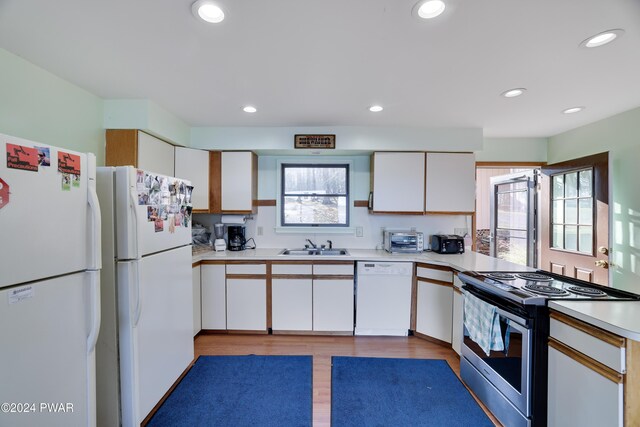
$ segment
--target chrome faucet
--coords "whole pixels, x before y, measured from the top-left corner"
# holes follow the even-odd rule
[[[317,249],[317,245],[309,239],[306,239],[307,242],[309,242],[310,246],[315,249]]]
[[[332,242],[331,240],[327,240],[328,245],[329,243],[328,249],[332,249]]]

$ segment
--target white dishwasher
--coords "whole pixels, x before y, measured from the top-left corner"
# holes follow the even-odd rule
[[[367,262],[357,262],[356,317],[355,335],[407,336],[410,325],[412,277],[413,271],[413,262]]]

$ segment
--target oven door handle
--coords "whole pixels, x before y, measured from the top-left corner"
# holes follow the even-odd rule
[[[521,326],[526,329],[532,329],[527,325],[527,321],[521,317],[514,314],[506,311],[498,307],[475,292],[467,286],[462,289],[465,291],[479,299],[495,308],[497,313],[502,316],[505,317]]]

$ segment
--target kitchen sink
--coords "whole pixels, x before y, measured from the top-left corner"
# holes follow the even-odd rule
[[[348,256],[349,252],[345,249],[331,249],[309,248],[302,248],[298,249],[285,249],[281,251],[279,255],[292,256]]]

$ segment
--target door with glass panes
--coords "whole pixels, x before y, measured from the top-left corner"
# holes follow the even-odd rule
[[[540,268],[563,275],[603,285],[608,285],[609,219],[608,166],[608,152],[546,166],[542,168],[541,185],[541,258]]]

